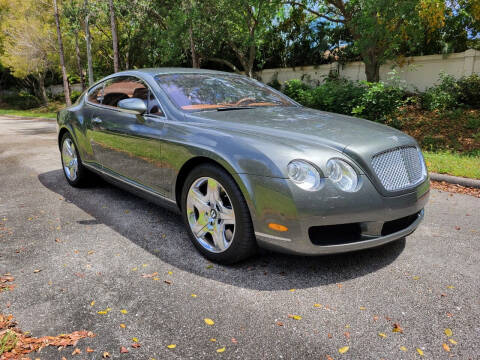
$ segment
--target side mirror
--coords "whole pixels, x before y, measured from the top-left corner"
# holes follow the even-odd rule
[[[118,102],[117,106],[122,109],[132,113],[140,115],[145,113],[147,111],[147,107],[145,103],[142,99],[136,98],[128,98],[130,99],[125,99]]]

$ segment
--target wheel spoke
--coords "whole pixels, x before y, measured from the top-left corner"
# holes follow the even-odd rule
[[[199,212],[205,212],[209,210],[210,208],[208,205],[208,197],[207,197],[202,194],[197,190],[195,188],[191,188],[193,189],[190,189],[189,195],[188,197],[192,204],[192,205],[196,207]]]
[[[226,224],[235,224],[235,215],[233,209],[225,207],[223,204],[220,204],[220,211],[219,218]]]
[[[217,181],[211,178],[208,179],[207,190],[207,197],[210,202],[210,206],[214,207],[213,206],[220,201],[220,192],[219,185]]]
[[[225,227],[223,223],[218,224],[218,223],[214,226],[214,230],[211,233],[213,240],[215,246],[221,251],[225,250],[228,245],[226,242],[224,235]]]

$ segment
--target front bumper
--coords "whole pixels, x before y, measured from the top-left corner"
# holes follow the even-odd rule
[[[349,252],[377,246],[402,238],[414,232],[423,219],[425,206],[429,196],[429,177],[421,184],[403,195],[387,197],[380,194],[366,176],[361,175],[361,188],[356,193],[343,193],[327,179],[324,187],[316,192],[307,192],[300,189],[288,180],[240,174],[240,178],[245,185],[244,190],[250,210],[257,240],[260,247],[287,253],[306,255],[316,255]],[[335,235],[322,235],[323,239],[312,238],[312,228],[356,228],[356,235],[346,239],[329,239]],[[270,223],[282,224],[289,229],[285,232],[279,232],[268,228]],[[387,224],[398,222],[397,226],[386,230]]]

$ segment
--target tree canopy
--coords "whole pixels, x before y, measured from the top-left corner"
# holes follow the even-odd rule
[[[366,76],[369,81],[378,81],[380,64],[399,57],[464,51],[468,48],[480,48],[480,1],[464,0],[188,0],[57,0],[59,24],[55,25],[54,0],[32,0],[16,1],[0,0],[0,70],[3,74],[9,69],[18,79],[29,79],[41,99],[46,75],[53,74],[51,78],[59,80],[62,69],[60,60],[64,55],[66,74],[69,82],[80,82],[86,86],[89,72],[94,80],[113,72],[115,63],[121,69],[164,66],[202,67],[240,72],[253,76],[261,68],[313,65],[334,61],[362,60],[366,66]],[[64,46],[59,46],[59,38]],[[61,36],[56,35],[57,28]]]

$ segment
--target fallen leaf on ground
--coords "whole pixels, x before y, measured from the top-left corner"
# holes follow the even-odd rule
[[[155,273],[147,274],[142,274],[142,278],[152,278],[158,275],[158,272],[153,272]]]
[[[176,348],[176,344],[171,344],[166,346],[168,347],[166,348],[172,349]]]
[[[37,273],[38,273],[42,271],[42,269],[36,269],[32,272]]]
[[[205,267],[208,269],[212,269],[213,268],[213,264],[210,264]]]
[[[173,272],[172,271],[168,271],[168,275],[173,275]]]
[[[375,321],[376,321],[380,318],[378,316],[374,316],[373,319]]]
[[[129,351],[126,347],[122,346],[120,349],[120,353],[129,353]]]
[[[171,285],[173,282],[169,280],[164,280],[165,283],[169,285]]]
[[[416,349],[416,350],[420,356],[423,356],[424,354],[424,352],[419,348]]]
[[[125,329],[126,327],[126,325],[122,323],[120,325],[121,328]]]
[[[110,358],[110,356],[109,352],[105,352],[107,351],[103,352],[103,353],[102,357],[105,358]]]
[[[107,308],[107,309],[99,311],[96,312],[101,315],[105,315],[109,313],[111,310],[111,308]]]
[[[91,301],[90,306],[94,307],[93,306],[95,305],[95,301]]]
[[[279,326],[284,326],[284,323],[280,321],[278,321],[275,323]]]
[[[296,289],[291,289],[288,291],[292,292],[295,292]]]
[[[350,338],[350,333],[348,332],[344,332],[344,336],[348,339]]]
[[[362,310],[366,310],[366,307],[362,306],[360,306],[359,309]]]
[[[191,297],[195,298],[198,296],[195,294],[191,294]]]
[[[300,320],[303,318],[299,315],[289,314],[287,315],[289,319],[290,318],[296,320]]]
[[[406,350],[408,349],[404,346],[400,346],[400,350],[404,352],[408,351]]]
[[[231,341],[232,343],[236,344],[239,342],[234,338],[232,336]]]
[[[443,349],[447,352],[450,352],[450,347],[445,343],[442,344]]]
[[[138,342],[138,338],[134,337],[132,339],[133,342]]]
[[[329,334],[328,332],[327,337],[331,339],[333,336],[330,332]]]
[[[421,278],[418,276],[413,276],[413,280],[418,280]]]
[[[91,353],[95,351],[95,350],[89,347],[87,347],[86,350],[87,353]]]
[[[80,339],[95,336],[92,332],[84,331],[76,331],[69,334],[62,334],[55,336],[46,336],[38,338],[30,336],[28,332],[24,332],[19,329],[12,315],[7,315],[0,314],[0,331],[2,344],[0,350],[2,350],[1,357],[3,359],[8,359],[27,358],[27,354],[34,352],[38,352],[48,346],[60,347],[75,346]],[[80,349],[76,348],[71,355],[81,354]]]
[[[403,330],[398,323],[394,323],[393,325],[393,329],[392,332],[394,332],[403,333]]]
[[[321,308],[323,306],[321,304],[315,303],[313,306],[317,308]]]
[[[142,346],[138,343],[133,343],[131,346],[134,348],[138,348]]]
[[[204,321],[207,325],[214,325],[214,321],[213,320],[209,318],[205,318]]]
[[[334,360],[331,356],[327,354],[326,357],[327,360]]]
[[[340,354],[344,354],[345,353],[349,350],[349,346],[345,346],[343,347],[338,349],[338,351]]]
[[[222,348],[220,348],[215,351],[218,353],[222,353],[227,349],[224,347]]]
[[[135,267],[130,270],[132,271],[137,271],[138,269],[139,268]]]
[[[454,286],[450,285],[448,285],[447,288],[450,289],[454,289]]]
[[[379,336],[383,338],[386,338],[388,336],[384,333],[380,333],[382,332],[378,333],[378,337]]]
[[[127,314],[129,312],[125,309],[122,309],[119,311],[123,314]]]
[[[451,329],[450,328],[446,328],[444,332],[446,336],[447,335],[449,337],[453,335],[453,333]]]
[[[458,344],[457,343],[454,339],[449,339],[449,342],[454,345]]]
[[[211,338],[210,341],[212,342],[216,342],[216,339],[215,338]]]

